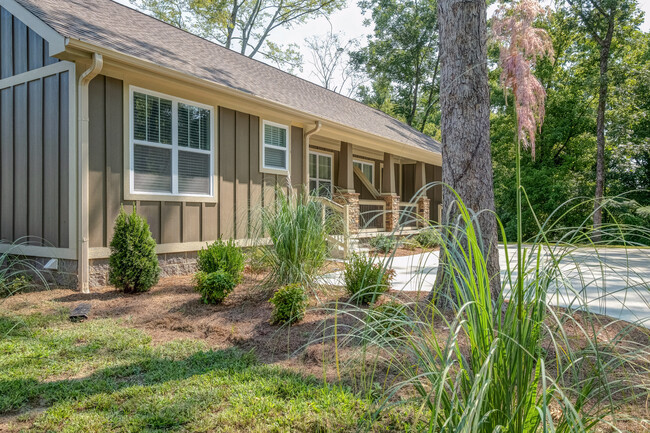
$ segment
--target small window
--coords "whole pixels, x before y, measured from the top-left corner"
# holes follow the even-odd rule
[[[331,197],[332,189],[332,156],[327,154],[317,153],[312,152],[309,156],[310,193],[326,197]]]
[[[211,196],[213,175],[212,112],[211,108],[142,90],[133,90],[131,99],[132,115],[131,158],[131,189],[132,193]]]
[[[354,161],[353,163],[354,167],[356,167],[360,169],[365,176],[370,182],[370,183],[374,184],[374,164],[369,162],[359,161]]]
[[[263,154],[262,158],[263,164],[263,168],[273,170],[288,171],[289,160],[288,126],[265,121],[263,123],[263,135],[262,139],[263,145]]]

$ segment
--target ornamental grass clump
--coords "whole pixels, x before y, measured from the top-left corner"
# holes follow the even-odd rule
[[[268,237],[272,243],[264,250],[267,255],[265,261],[270,265],[269,282],[276,285],[283,285],[297,283],[309,287],[315,284],[320,276],[320,272],[324,265],[329,254],[328,236],[332,233],[336,225],[337,217],[325,211],[323,204],[314,197],[295,193],[291,189],[288,193],[283,189],[277,187],[275,205],[267,207],[262,210],[262,237]]]
[[[308,304],[308,297],[305,288],[300,284],[291,284],[282,287],[275,292],[273,296],[269,301],[273,306],[271,319],[271,323],[276,324],[293,324],[301,321],[304,317]]]
[[[115,223],[113,238],[110,243],[109,272],[109,282],[114,286],[121,289],[126,293],[135,293],[147,291],[159,281],[160,269],[156,252],[156,243],[152,236],[149,226],[145,218],[138,215],[134,206],[133,213],[127,214],[122,207]]]
[[[384,293],[390,289],[392,281],[395,275],[394,270],[386,268],[374,258],[363,254],[353,253],[349,260],[346,262],[344,272],[344,281],[346,289],[350,297],[350,302],[357,305],[365,305],[373,303]]]
[[[223,271],[229,274],[236,286],[241,282],[245,265],[245,256],[241,249],[236,246],[235,242],[231,239],[226,242],[220,239],[209,245],[198,252],[197,267],[199,271],[209,274],[219,271]]]
[[[195,274],[194,279],[196,284],[195,288],[201,295],[202,302],[209,304],[220,304],[234,289],[236,284],[231,275],[231,274],[223,270],[218,270],[210,273],[200,271]]]

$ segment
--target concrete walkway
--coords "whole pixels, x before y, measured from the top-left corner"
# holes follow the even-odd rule
[[[633,322],[641,322],[650,329],[650,249],[600,248],[596,250],[584,248],[573,251],[560,262],[561,276],[550,291],[548,299],[549,304],[564,307],[588,309],[593,312]],[[391,258],[389,266],[397,272],[393,285],[394,289],[404,291],[429,291],[435,281],[438,264],[438,252]],[[516,268],[516,247],[508,246],[511,270]],[[500,247],[500,261],[503,279],[506,274],[506,258],[505,249]],[[342,284],[342,272],[327,276],[333,284]],[[549,254],[543,254],[539,260],[543,263],[550,259]],[[510,283],[506,287],[506,297],[510,296]],[[517,272],[513,272],[513,285]]]

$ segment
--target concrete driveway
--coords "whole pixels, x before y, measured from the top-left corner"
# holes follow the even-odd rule
[[[557,279],[557,284],[549,291],[548,304],[564,307],[588,309],[593,312],[633,322],[641,322],[645,326],[650,328],[650,249],[597,248],[584,248],[573,251],[561,261],[560,266],[562,276]],[[438,264],[438,252],[391,258],[390,265],[396,272],[393,289],[405,291],[429,291],[435,281]],[[511,270],[516,267],[516,246],[508,246]],[[503,245],[500,249],[500,262],[504,279],[507,260]],[[341,273],[329,275],[332,282],[341,283]],[[543,254],[539,261],[543,263],[551,259],[549,254]],[[509,283],[506,287],[506,297],[510,296]],[[516,278],[516,271],[513,275],[513,285]]]

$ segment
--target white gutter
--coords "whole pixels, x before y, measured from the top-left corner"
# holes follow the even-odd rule
[[[89,189],[89,100],[88,88],[90,82],[103,68],[103,56],[98,53],[92,53],[92,65],[78,77],[78,100],[77,104],[78,122],[78,170],[78,222],[78,286],[82,293],[89,293],[89,218],[88,211]]]
[[[308,190],[309,180],[309,157],[310,137],[320,131],[322,127],[321,121],[316,121],[313,129],[305,133],[304,137],[303,156],[303,183]]]

